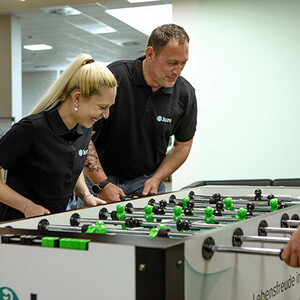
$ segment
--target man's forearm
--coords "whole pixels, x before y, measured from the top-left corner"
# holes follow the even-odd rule
[[[88,176],[92,183],[98,183],[103,181],[108,178],[107,177],[102,167],[96,150],[92,141],[90,141],[88,154],[87,155],[86,162],[84,167],[84,171],[87,176]]]
[[[93,184],[97,184],[107,179],[107,176],[104,171],[100,163],[96,150],[92,141],[91,141],[89,145],[89,151],[84,169],[84,171],[89,178]],[[125,197],[125,194],[122,189],[121,189],[117,186],[111,183],[109,183],[102,189],[100,193],[98,193],[98,197],[108,202],[115,202],[120,201],[120,197]]]
[[[171,175],[173,173],[184,163],[188,156],[189,155],[193,140],[192,140],[185,142],[181,142],[175,141],[173,148],[169,151],[156,171],[153,176],[161,182]]]

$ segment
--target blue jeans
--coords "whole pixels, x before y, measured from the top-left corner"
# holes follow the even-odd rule
[[[76,195],[75,194],[74,192],[73,195],[71,199],[70,199],[66,209],[66,211],[82,208],[84,207],[83,201]]]
[[[123,190],[127,198],[132,198],[133,194],[140,193],[142,193],[144,186],[145,181],[149,179],[154,175],[152,174],[146,174],[134,179],[124,180],[122,180],[116,177],[112,176],[108,176],[108,178],[111,182],[119,187]],[[158,194],[165,193],[165,186],[164,182],[161,182],[158,188]],[[85,176],[86,183],[93,195],[97,196],[92,191],[91,186],[92,188],[92,184],[91,182],[85,174]]]

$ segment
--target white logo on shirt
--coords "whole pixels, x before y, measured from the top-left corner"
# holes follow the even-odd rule
[[[157,116],[157,118],[156,118],[158,122],[160,122],[171,123],[172,121],[172,119],[171,118],[167,118],[162,116]]]
[[[88,154],[88,149],[84,150],[85,149],[80,149],[78,152],[79,156],[84,156]]]

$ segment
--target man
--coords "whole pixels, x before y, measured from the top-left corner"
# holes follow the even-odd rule
[[[180,75],[188,59],[189,43],[189,37],[183,28],[174,24],[169,24],[158,27],[151,33],[147,44],[146,55],[135,60],[119,61],[112,63],[108,67],[116,77],[119,84],[115,104],[111,109],[110,116],[105,122],[99,121],[95,124],[94,145],[90,143],[89,152],[85,168],[85,172],[94,185],[93,190],[100,198],[110,202],[119,201],[123,196],[132,197],[136,192],[145,195],[152,193],[156,194],[165,192],[165,187],[163,181],[182,165],[187,158],[191,148],[196,127],[197,107],[195,92],[194,88]],[[175,141],[171,150],[166,154],[169,141],[171,135],[175,135]]]
[[[293,267],[295,267],[299,268],[300,266],[300,226],[298,226],[297,231],[293,233],[290,239],[290,240],[282,253],[281,257],[286,263],[287,264]]]

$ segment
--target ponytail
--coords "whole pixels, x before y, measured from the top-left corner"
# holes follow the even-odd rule
[[[83,97],[88,98],[95,94],[101,95],[101,89],[104,87],[117,87],[117,82],[114,76],[106,66],[98,62],[95,62],[91,56],[86,54],[82,54],[74,60],[51,86],[29,114],[35,114],[44,111],[50,110],[66,100],[75,89],[77,89],[82,93]]]

